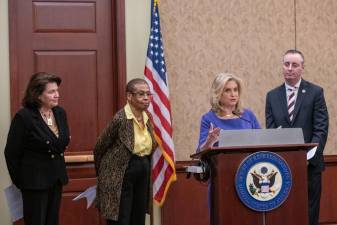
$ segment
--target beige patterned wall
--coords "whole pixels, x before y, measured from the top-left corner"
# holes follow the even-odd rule
[[[195,0],[191,1],[183,0],[160,0],[161,21],[171,96],[175,145],[178,160],[186,160],[194,152],[197,145],[201,115],[209,110],[208,95],[211,82],[216,74],[220,72],[232,72],[244,79],[245,85],[243,99],[246,106],[254,111],[263,127],[265,126],[264,118],[265,96],[267,91],[282,83],[281,67],[282,55],[285,50],[295,47],[295,25],[294,0],[269,0],[239,0],[207,1]],[[336,132],[334,125],[336,121],[336,105],[333,101],[333,97],[336,96],[336,72],[337,52],[333,52],[337,36],[336,32],[337,10],[337,1],[311,1],[301,0],[297,5],[297,37],[296,42],[306,55],[308,72],[305,77],[325,87],[331,120],[330,138],[327,148],[327,154],[337,153],[334,149],[336,142],[332,138]],[[318,2],[324,6],[321,13],[315,11]],[[323,47],[324,53],[320,51]]]
[[[327,147],[325,149],[325,154],[337,154],[337,141],[336,137],[337,133],[337,79],[337,1],[333,0],[316,1],[298,0],[296,8],[297,14],[297,45],[298,49],[303,49],[306,58],[305,67],[306,72],[303,76],[307,79],[316,83],[323,87],[325,91],[325,96],[329,112],[330,120],[329,134]]]

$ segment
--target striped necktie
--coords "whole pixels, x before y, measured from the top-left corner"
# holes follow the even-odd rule
[[[289,91],[291,91],[290,95],[288,97],[288,112],[290,121],[294,120],[293,119],[294,110],[295,106],[295,94],[296,88],[290,89],[292,88],[288,88]]]

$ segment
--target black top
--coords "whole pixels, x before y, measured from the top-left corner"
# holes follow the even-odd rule
[[[46,189],[52,186],[58,182],[65,184],[69,181],[66,172],[66,166],[63,154],[70,140],[66,114],[62,108],[57,106],[52,109],[59,132],[59,137],[57,137],[44,121],[38,109],[34,109],[25,107],[18,111],[12,120],[5,149],[5,156],[7,165],[12,182],[20,189]]]

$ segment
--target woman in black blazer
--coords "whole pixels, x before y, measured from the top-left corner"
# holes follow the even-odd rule
[[[68,181],[64,156],[64,152],[70,140],[68,125],[65,111],[58,105],[59,95],[58,88],[61,83],[61,79],[57,76],[47,73],[41,72],[33,75],[30,80],[26,90],[25,95],[22,101],[23,108],[18,111],[12,120],[5,149],[5,154],[8,170],[13,183],[22,191],[24,219],[25,225],[57,225],[59,220],[59,211],[61,200],[62,188]]]

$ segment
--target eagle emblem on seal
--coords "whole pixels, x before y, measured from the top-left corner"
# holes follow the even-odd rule
[[[275,193],[275,190],[273,190],[273,187],[275,183],[275,178],[278,172],[277,172],[273,170],[269,173],[268,172],[268,168],[266,167],[262,167],[260,173],[257,173],[256,170],[250,173],[253,179],[254,187],[252,183],[251,185],[250,183],[250,190],[251,194],[255,194],[257,195],[260,193],[271,193],[269,192]]]
[[[279,155],[273,152],[262,151],[260,152],[256,152],[249,155],[242,161],[237,171],[235,181],[236,189],[238,196],[243,203],[245,205],[249,208],[256,211],[270,211],[280,206],[287,198],[292,186],[292,180],[291,171],[285,160]]]

